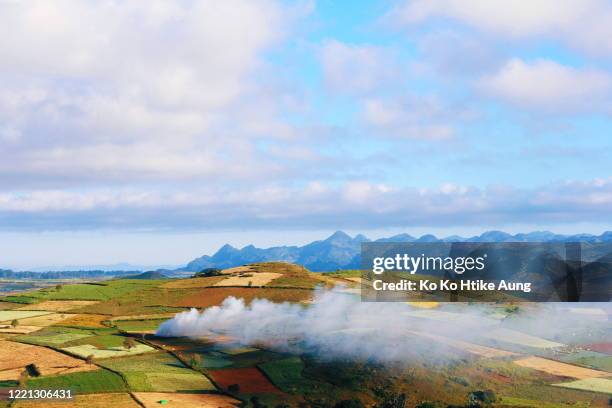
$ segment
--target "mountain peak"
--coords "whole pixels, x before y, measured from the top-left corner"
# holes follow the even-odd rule
[[[338,230],[326,239],[326,241],[349,241],[353,239],[346,233],[342,231]]]

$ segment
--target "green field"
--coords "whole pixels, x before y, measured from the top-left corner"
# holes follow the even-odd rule
[[[120,376],[107,370],[96,370],[96,371],[68,374],[28,379],[28,388],[39,389],[69,389],[76,393],[98,393],[119,392],[127,390],[125,383]]]
[[[31,344],[47,346],[60,346],[73,341],[96,336],[95,332],[91,330],[85,330],[73,328],[55,327],[49,327],[27,335],[23,335],[16,338],[18,341]]]
[[[275,385],[284,391],[292,393],[298,392],[300,388],[308,386],[308,382],[302,377],[302,372],[304,368],[304,364],[300,357],[291,357],[260,364],[259,366],[262,370],[272,381]]]
[[[208,379],[203,375],[186,367],[177,359],[166,353],[151,353],[145,355],[104,360],[100,364],[114,371],[120,372],[126,379],[131,390],[138,391],[162,391],[166,392],[185,391],[210,391],[215,389]]]

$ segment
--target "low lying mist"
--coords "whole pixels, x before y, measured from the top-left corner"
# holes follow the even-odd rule
[[[499,305],[444,304],[435,309],[420,309],[405,303],[366,303],[353,294],[346,293],[342,287],[331,290],[317,289],[312,304],[274,303],[264,299],[256,299],[249,306],[241,299],[229,297],[219,306],[212,307],[200,312],[195,309],[177,314],[174,318],[162,324],[156,334],[163,337],[214,338],[218,336],[229,336],[234,342],[244,345],[263,345],[267,348],[282,351],[308,351],[335,358],[345,357],[376,360],[382,362],[400,362],[417,358],[433,362],[450,360],[463,357],[461,342],[471,342],[488,345],[505,344],[504,336],[508,337],[510,349],[532,341],[537,343],[536,335],[555,341],[537,347],[562,347],[578,335],[581,341],[605,338],[610,335],[608,313],[597,304],[581,305],[568,308],[566,304],[541,304],[521,305],[509,314]]]

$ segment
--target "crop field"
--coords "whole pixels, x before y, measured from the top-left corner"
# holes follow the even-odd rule
[[[241,393],[250,394],[270,393],[271,394],[280,393],[281,391],[277,388],[263,375],[261,371],[256,368],[226,368],[228,369],[213,370],[209,370],[209,373],[212,377],[214,381],[226,390],[232,385],[237,384]]]
[[[212,276],[210,277],[202,277],[186,279],[176,280],[170,281],[160,286],[164,288],[175,289],[186,289],[212,287],[217,283],[227,278],[225,276]]]
[[[102,328],[106,327],[103,323],[104,321],[109,320],[110,316],[106,315],[98,314],[74,314],[67,319],[60,322],[62,323],[57,325],[72,327],[95,328]]]
[[[162,323],[169,319],[150,319],[146,320],[114,320],[113,323],[118,329],[128,332],[154,332]]]
[[[133,400],[128,393],[106,393],[104,394],[82,394],[76,395],[74,399],[69,402],[74,406],[92,408],[139,408],[138,403]],[[65,401],[20,401],[12,406],[16,408],[66,408],[70,405]]]
[[[7,310],[9,310],[21,307],[24,305],[17,303],[13,303],[4,301],[0,301],[0,311]]]
[[[109,392],[118,392],[127,391],[126,385],[120,376],[107,370],[100,369],[92,371],[40,377],[28,379],[28,387],[35,389],[69,389],[73,390],[75,394],[100,393]]]
[[[35,363],[42,374],[46,375],[64,372],[88,371],[97,369],[96,366],[88,364],[84,361],[69,356],[47,348],[4,340],[0,340],[0,380],[14,380],[18,378],[20,373],[26,365]]]
[[[304,369],[304,364],[300,357],[295,356],[274,361],[267,362],[259,365],[260,369],[266,374],[277,387],[286,392],[291,393],[299,392],[301,388],[309,386],[310,382],[301,376]]]
[[[144,392],[135,392],[133,396],[146,408],[155,408],[160,406],[160,401],[165,401],[163,406],[171,408],[235,408],[239,406],[240,401],[226,395],[212,394],[176,393]]]
[[[581,390],[598,392],[603,393],[612,394],[612,379],[600,378],[590,378],[569,382],[563,383],[553,384],[554,386],[574,389]]]
[[[95,332],[88,330],[55,327],[51,326],[38,331],[29,335],[19,336],[16,340],[27,343],[46,346],[60,346],[66,343],[77,340],[93,336],[95,336]]]
[[[18,320],[20,325],[27,325],[43,327],[54,325],[62,322],[70,318],[75,315],[60,313],[52,313],[39,316],[24,318]]]
[[[612,376],[612,374],[607,372],[580,367],[573,365],[552,360],[536,357],[529,357],[513,361],[520,366],[545,372],[551,374],[564,377],[569,377],[578,379],[582,379],[606,377]]]
[[[324,275],[312,273],[299,266],[280,263],[260,263],[222,271],[222,276],[155,280],[119,279],[90,283],[66,284],[0,297],[0,386],[15,386],[29,364],[34,364],[37,372],[25,380],[28,388],[70,388],[77,393],[73,402],[17,402],[10,407],[75,407],[79,408],[194,407],[280,406],[332,407],[342,400],[357,398],[366,407],[394,406],[381,403],[387,397],[406,396],[406,407],[414,407],[426,399],[443,408],[449,404],[464,407],[469,393],[478,390],[490,390],[498,396],[493,407],[585,408],[607,406],[610,390],[612,356],[607,338],[600,336],[569,337],[538,337],[514,324],[502,303],[494,306],[476,322],[485,329],[483,336],[455,337],[437,329],[444,324],[460,328],[469,314],[435,303],[406,305],[406,329],[398,334],[398,341],[426,345],[428,352],[440,358],[434,361],[424,358],[422,349],[415,347],[413,360],[410,355],[400,364],[389,364],[365,359],[321,355],[297,339],[290,342],[290,349],[277,347],[273,338],[259,343],[243,343],[230,335],[218,334],[197,338],[154,336],[153,331],[177,313],[192,307],[205,308],[221,304],[229,295],[241,298],[248,304],[258,297],[275,302],[295,302],[307,308],[317,286],[343,284],[347,290],[356,290],[361,271],[340,271]],[[353,340],[355,334],[376,335],[369,318],[356,318],[350,327],[329,330],[340,342]],[[260,401],[256,405],[249,400],[254,396]],[[521,313],[529,313],[529,308],[521,306]]]
[[[41,327],[37,326],[25,326],[21,325],[14,327],[10,325],[0,325],[0,334],[28,334],[37,331],[41,329]]]
[[[17,320],[31,317],[40,316],[51,313],[52,312],[38,311],[11,310],[0,311],[0,323],[8,322],[9,324],[13,320]]]
[[[607,354],[612,355],[612,342],[602,342],[598,343],[594,343],[585,345],[585,348],[594,351]]]
[[[275,279],[284,276],[280,273],[268,272],[260,272],[258,273],[248,273],[231,276],[225,278],[212,285],[216,287],[231,286],[263,286],[270,283]]]
[[[62,350],[69,353],[86,359],[90,355],[97,359],[135,355],[150,352],[156,350],[149,346],[142,344],[138,344],[129,349],[123,346],[119,346],[101,349],[91,344],[86,344],[78,346],[74,346],[62,348]]]
[[[560,360],[564,362],[578,365],[609,372],[612,374],[612,356],[605,354],[592,351],[579,351],[581,352],[572,353],[568,355],[559,357]]]
[[[244,299],[247,304],[257,298],[264,298],[277,303],[286,302],[301,302],[311,300],[313,294],[311,290],[303,289],[284,289],[262,288],[235,288],[209,288],[201,289],[191,295],[185,297],[177,302],[177,306],[188,307],[208,307],[221,304],[227,297],[232,296]]]
[[[59,290],[55,288],[47,288],[34,292],[27,292],[21,296],[37,299],[37,301],[50,300],[78,300],[99,301],[106,300],[157,285],[166,281],[121,279],[117,280],[102,282],[67,285],[62,285]]]
[[[137,391],[162,391],[166,392],[183,391],[211,391],[215,389],[208,379],[200,373],[192,370],[175,358],[166,353],[150,353],[145,355],[104,360],[99,362],[101,365],[115,371],[122,373],[127,380],[130,389]]]
[[[50,301],[45,301],[35,304],[26,306],[22,306],[19,310],[36,310],[41,311],[62,312],[66,312],[86,306],[98,303],[98,301],[76,300],[54,300]]]
[[[543,349],[562,347],[566,345],[559,343],[510,329],[503,328],[499,328],[483,334],[485,337],[504,343],[509,343],[521,346]]]

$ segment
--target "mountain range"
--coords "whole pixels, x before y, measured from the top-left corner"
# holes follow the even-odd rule
[[[212,256],[205,255],[193,260],[177,270],[195,272],[207,268],[225,268],[237,266],[249,263],[271,261],[284,261],[300,264],[313,271],[333,271],[339,269],[358,269],[360,264],[360,256],[361,243],[366,242],[513,242],[612,242],[612,231],[607,231],[598,236],[589,234],[565,235],[556,234],[546,231],[540,231],[528,233],[521,233],[513,235],[500,231],[489,231],[477,236],[468,237],[453,236],[442,238],[429,234],[417,238],[408,234],[401,234],[372,241],[363,235],[359,234],[353,237],[340,230],[325,239],[312,242],[303,246],[279,246],[264,249],[249,245],[240,249],[227,244],[222,247]]]

